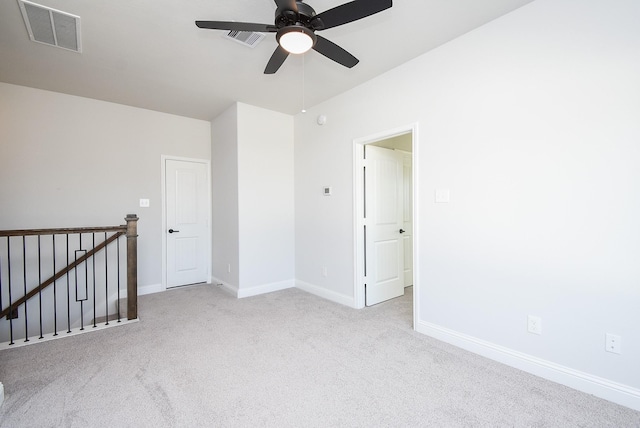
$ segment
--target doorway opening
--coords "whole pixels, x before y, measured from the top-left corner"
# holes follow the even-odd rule
[[[417,149],[417,124],[354,140],[354,174],[355,288],[354,292],[356,307],[362,308],[411,293],[413,297],[413,323],[415,327],[417,296],[419,289],[414,268],[417,251],[416,229],[413,219],[417,218],[414,196],[417,192],[417,170],[415,162]]]

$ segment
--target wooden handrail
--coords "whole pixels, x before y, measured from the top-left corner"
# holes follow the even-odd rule
[[[65,275],[79,265],[91,257],[124,234],[125,233],[121,231],[116,233],[107,239],[78,259],[64,268],[22,297],[12,304],[10,301],[10,305],[0,313],[0,318],[4,317],[12,312],[12,310],[18,307],[56,281]]]
[[[9,306],[0,312],[0,319],[8,315],[17,308],[78,266],[93,256],[121,236],[126,235],[127,239],[127,319],[137,319],[137,225],[138,217],[134,214],[128,214],[125,218],[127,225],[107,227],[52,228],[48,229],[8,230],[0,230],[0,237],[46,235],[73,234],[109,232],[115,232],[114,234],[79,258],[33,289],[15,302],[9,302]]]
[[[88,233],[111,232],[115,231],[125,233],[127,230],[127,225],[121,225],[119,226],[95,227],[63,228],[37,229],[13,230],[0,230],[0,236],[22,236],[45,235],[72,234],[77,233]]]

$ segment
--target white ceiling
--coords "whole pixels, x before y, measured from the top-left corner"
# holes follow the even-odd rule
[[[275,5],[274,0],[31,0],[36,3],[81,17],[82,54],[31,42],[16,0],[1,0],[0,5],[0,81],[102,100],[206,120],[211,120],[237,101],[289,114],[297,114],[303,106],[309,107],[330,98],[532,1],[528,0],[395,0],[392,8],[367,18],[318,33],[354,54],[361,62],[352,69],[348,69],[313,51],[303,56],[290,56],[276,75],[264,75],[262,71],[276,46],[275,36],[269,33],[257,47],[250,48],[223,38],[224,31],[198,29],[194,20],[230,20],[273,24]],[[346,0],[308,0],[317,13],[342,4]]]

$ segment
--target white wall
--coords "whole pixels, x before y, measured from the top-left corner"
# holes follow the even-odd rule
[[[238,104],[238,164],[239,214],[240,289],[251,289],[255,291],[243,290],[245,295],[264,290],[283,288],[293,286],[294,274],[294,215],[293,182],[293,117],[279,113],[244,104]]]
[[[239,259],[238,188],[238,110],[236,103],[211,122],[212,154],[212,233],[213,237],[212,254],[212,274],[216,281],[221,281],[236,291],[239,286]]]
[[[8,84],[0,83],[0,229],[95,226],[124,224],[124,215],[135,212],[140,218],[138,225],[138,283],[140,287],[161,285],[162,214],[161,205],[161,154],[210,160],[210,126],[208,122],[110,103]],[[139,198],[150,198],[150,208],[139,208]]]
[[[640,178],[640,50],[640,3],[634,0],[601,1],[538,0],[411,62],[295,117],[296,279],[340,299],[353,299],[353,207],[352,194],[353,140],[418,122],[417,189],[418,300],[417,330],[640,410],[640,246],[640,192],[636,189]],[[623,354],[617,355],[603,351],[606,331],[623,336]],[[526,333],[527,314],[542,317],[543,335]],[[434,204],[434,189],[451,189],[450,204]],[[318,189],[331,184],[335,195],[324,199]],[[323,128],[314,122],[320,113],[329,117]],[[328,266],[329,277],[321,277],[322,266]]]
[[[293,191],[293,117],[238,102],[212,123],[213,152],[214,258],[214,279],[219,280],[239,297],[244,297],[294,286],[294,214]],[[227,272],[230,263],[231,273]]]

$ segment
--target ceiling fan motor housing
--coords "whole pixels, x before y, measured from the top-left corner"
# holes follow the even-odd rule
[[[294,25],[299,25],[314,30],[321,28],[321,23],[319,19],[313,19],[317,16],[315,10],[310,6],[302,2],[296,2],[297,12],[289,9],[279,9],[276,11],[275,24],[278,29]]]

